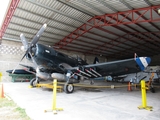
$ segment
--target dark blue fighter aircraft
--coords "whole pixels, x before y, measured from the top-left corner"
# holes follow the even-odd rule
[[[28,42],[25,38],[23,34],[20,35],[21,40],[23,44],[23,48],[26,52],[24,56],[23,56],[21,60],[26,56],[26,58],[34,63],[34,66],[36,70],[36,78],[32,79],[30,83],[33,86],[38,83],[39,83],[40,79],[49,80],[53,80],[53,78],[59,80],[64,80],[67,82],[64,86],[64,91],[67,93],[71,93],[75,90],[74,89],[73,83],[79,83],[81,79],[82,78],[94,80],[92,79],[95,78],[106,76],[115,76],[139,72],[139,71],[143,71],[149,64],[151,60],[149,57],[137,57],[129,59],[115,61],[111,62],[107,62],[94,64],[88,64],[83,60],[81,58],[77,58],[71,57],[55,50],[53,48],[40,44],[37,43],[40,37],[46,28],[48,24],[44,24],[42,27],[34,37],[29,45]]]

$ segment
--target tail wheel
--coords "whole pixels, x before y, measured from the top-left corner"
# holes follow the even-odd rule
[[[73,84],[65,84],[64,87],[64,91],[69,94],[69,93],[73,93],[74,89],[74,88]]]

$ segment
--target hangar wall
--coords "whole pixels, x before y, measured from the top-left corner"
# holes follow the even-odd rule
[[[8,76],[8,72],[7,74],[6,70],[10,70],[15,68],[22,57],[22,56],[24,53],[24,52],[20,50],[22,49],[20,49],[22,44],[18,42],[11,42],[13,41],[9,42],[11,41],[2,40],[2,44],[0,46],[0,73],[1,71],[3,75],[2,80],[5,81],[9,81],[12,79]],[[28,64],[27,60],[24,59],[22,62],[22,63],[27,64]],[[18,66],[18,68],[21,68],[21,66]]]
[[[10,70],[15,68],[21,59],[24,54],[24,53],[21,49],[22,43],[20,42],[10,41],[6,40],[2,40],[2,44],[0,46],[0,73],[1,71],[3,75],[2,80],[5,81],[11,81],[11,77],[9,77],[7,72],[6,71],[6,70]],[[69,52],[63,51],[59,51],[62,52],[71,56],[76,57],[77,57],[77,55],[83,59],[87,61],[87,63],[92,64],[94,60],[95,56],[91,55],[88,55],[86,56],[80,53]],[[22,60],[21,64],[30,65],[32,66],[32,63],[26,59],[23,59],[23,62]],[[99,58],[99,62],[103,62],[105,61],[105,57],[97,57]],[[19,66],[16,68],[24,68],[20,66]]]
[[[151,64],[149,65],[154,66],[160,66],[160,54],[158,55],[154,55],[156,56],[151,57]]]

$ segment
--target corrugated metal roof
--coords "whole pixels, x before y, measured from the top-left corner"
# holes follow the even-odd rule
[[[9,40],[21,41],[20,40],[19,36],[22,32],[30,42],[34,36],[44,23],[48,24],[47,28],[40,39],[40,42],[52,46],[56,46],[56,48],[60,50],[64,50],[80,52],[87,54],[103,55],[107,57],[114,57],[120,59],[125,58],[132,57],[134,52],[137,52],[138,55],[151,56],[155,55],[159,52],[155,52],[160,45],[160,35],[156,32],[160,32],[160,21],[159,23],[160,16],[158,13],[158,8],[152,9],[152,11],[147,10],[146,7],[155,6],[160,5],[160,0],[106,0],[41,0],[12,0],[11,5],[8,9],[8,11],[13,11],[12,15],[8,13],[1,29],[1,37],[6,38]],[[143,8],[140,10],[134,11],[139,8]],[[8,15],[11,19],[7,19]],[[141,20],[141,22],[137,22],[137,20]],[[15,8],[14,11],[10,8]],[[149,18],[152,16],[152,19]]]

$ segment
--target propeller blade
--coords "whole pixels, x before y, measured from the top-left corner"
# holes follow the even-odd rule
[[[36,62],[32,56],[30,52],[32,46],[34,46],[38,41],[40,37],[46,28],[47,26],[47,24],[44,24],[34,37],[32,40],[29,47],[28,42],[28,41],[23,34],[20,35],[20,39],[21,39],[23,46],[24,44],[24,49],[26,52],[23,56],[20,61],[12,72],[12,74],[13,74],[20,63],[24,58],[26,55],[27,54],[29,53],[33,62],[33,63],[36,69],[38,66]]]
[[[21,59],[14,69],[13,68],[12,75],[14,73],[17,67],[18,67],[20,63],[24,58],[28,52],[26,52]]]
[[[30,47],[35,45],[38,41],[40,37],[46,28],[47,26],[47,24],[44,24],[34,37],[31,42],[30,45]]]
[[[24,47],[24,49],[26,52],[29,47],[28,42],[28,41],[25,37],[23,33],[22,35],[21,33],[20,38]]]

